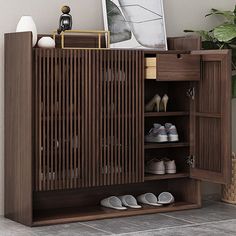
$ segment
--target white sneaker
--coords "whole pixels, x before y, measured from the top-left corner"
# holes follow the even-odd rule
[[[165,171],[167,174],[175,174],[176,172],[176,167],[175,160],[164,159]]]
[[[157,124],[153,124],[153,128],[149,131],[148,135],[145,136],[145,142],[158,142],[156,143],[167,142],[168,140],[168,138],[165,127],[160,125],[160,124],[155,123]]]
[[[174,125],[170,123],[166,123],[165,125],[165,129],[168,136],[168,141],[170,142],[174,142],[179,141],[179,139],[177,131],[176,126],[174,126]]]
[[[164,161],[156,159],[152,159],[151,161],[147,162],[146,166],[145,167],[145,172],[148,173],[159,175],[161,175],[165,174],[165,166]]]

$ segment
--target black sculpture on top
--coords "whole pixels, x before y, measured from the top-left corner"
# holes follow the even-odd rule
[[[68,6],[63,6],[61,10],[63,14],[60,16],[59,25],[59,29],[57,30],[58,34],[59,34],[64,31],[67,30],[71,30],[72,28],[72,16],[68,13],[70,13],[70,7]]]

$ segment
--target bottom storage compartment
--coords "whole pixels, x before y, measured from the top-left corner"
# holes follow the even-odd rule
[[[33,205],[34,209],[33,214],[33,226],[47,225],[83,221],[95,220],[100,219],[131,216],[145,214],[151,214],[161,212],[167,212],[172,211],[192,209],[201,207],[200,182],[196,180],[192,180],[188,178],[181,179],[175,179],[152,181],[138,184],[109,186],[92,188],[86,188],[78,190],[41,192],[35,192]],[[119,196],[129,194],[133,195],[135,198],[141,194],[148,193],[149,191],[157,196],[163,192],[169,192],[175,197],[175,202],[171,204],[156,207],[142,204],[139,204],[143,207],[139,209],[133,209],[129,208],[126,210],[114,210],[100,206],[100,202],[101,200],[110,196]]]

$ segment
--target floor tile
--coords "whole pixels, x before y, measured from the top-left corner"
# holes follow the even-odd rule
[[[74,223],[72,224],[68,224],[53,226],[42,227],[34,228],[32,229],[35,234],[36,232],[38,236],[55,236],[53,235],[62,236],[77,236],[84,235],[82,236],[104,235],[108,235],[110,234],[105,232],[105,231],[92,228],[83,224],[78,223]]]
[[[0,236],[92,236],[96,235],[101,236],[111,235],[134,236],[138,235],[149,236],[187,236],[191,235],[204,236],[236,236],[236,206],[222,203],[220,202],[208,201],[203,203],[203,208],[200,209],[178,212],[159,214],[146,215],[130,217],[87,222],[58,225],[43,227],[30,228],[14,222],[3,217],[0,217]]]
[[[189,223],[184,221],[184,220],[179,219],[175,219],[159,214],[153,214],[149,215],[145,215],[141,216],[130,217],[119,219],[115,219],[96,221],[87,222],[86,225],[88,225],[94,227],[98,229],[102,229],[106,231],[111,232],[114,234],[126,233],[131,232],[141,231],[153,229],[157,229],[161,227],[163,228],[173,226],[177,226],[189,224]]]
[[[235,236],[236,234],[236,220],[230,220],[228,221],[222,222],[203,224],[196,224],[193,226],[187,226],[173,227],[164,229],[154,230],[153,231],[149,230],[149,231],[138,232],[127,234],[120,234],[120,236],[172,236],[192,236],[190,235],[197,236]]]
[[[109,235],[109,233],[104,232],[106,231],[98,230],[80,223],[76,223],[59,225],[40,227],[36,227],[32,228],[21,225],[14,222],[1,217],[0,220],[0,236],[92,236],[96,235],[101,236]]]
[[[173,217],[180,219],[186,220],[193,223],[202,223],[215,221],[224,220],[236,219],[236,209],[235,207],[230,205],[217,203],[212,201],[208,201],[210,202],[204,202],[203,208],[194,210],[181,211],[177,212],[167,213],[165,215]]]

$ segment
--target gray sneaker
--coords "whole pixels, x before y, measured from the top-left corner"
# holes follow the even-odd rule
[[[165,125],[165,129],[168,136],[168,141],[170,142],[174,142],[179,141],[179,139],[177,131],[176,126],[174,126],[174,125],[170,123],[166,123]]]
[[[155,123],[157,124],[153,124],[153,127],[145,137],[145,142],[158,142],[156,143],[167,142],[168,140],[168,138],[165,127],[160,125],[161,124]]]

